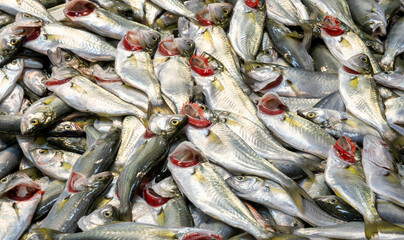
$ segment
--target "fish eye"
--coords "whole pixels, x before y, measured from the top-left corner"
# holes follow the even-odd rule
[[[299,225],[299,223],[295,221],[293,221],[292,224],[293,227],[298,227]]]
[[[237,176],[236,179],[240,181],[245,179],[244,178],[243,176],[242,176]]]
[[[179,124],[179,121],[177,119],[173,119],[169,122],[173,125],[174,125],[174,126]]]
[[[33,119],[29,122],[33,125],[36,125],[40,122],[36,119]]]
[[[368,62],[368,57],[366,55],[362,55],[360,58],[360,61],[365,63]]]
[[[97,180],[103,180],[105,178],[103,176],[99,176],[98,178],[97,176]]]
[[[153,36],[152,39],[153,41],[157,41],[159,39],[157,37]]]
[[[254,69],[260,69],[261,67],[261,65],[256,65],[255,64]]]
[[[44,154],[48,152],[46,149],[41,149],[37,152],[40,154]]]
[[[15,58],[11,63],[12,65],[16,65],[17,64],[17,60]]]
[[[269,54],[270,53],[269,50],[264,50],[263,53],[265,54]]]
[[[200,107],[204,112],[206,110],[206,106],[202,105]]]
[[[71,61],[72,60],[72,56],[70,54],[66,54],[64,57],[65,61]]]
[[[331,199],[330,198],[329,203],[334,204],[336,204],[338,201],[335,199]]]
[[[71,127],[72,126],[68,125],[64,128],[67,129],[71,129]]]
[[[103,214],[104,217],[108,217],[112,216],[112,213],[110,211],[107,211],[103,212]]]
[[[194,43],[190,42],[185,43],[190,47],[194,46],[193,45],[193,44]]]
[[[11,39],[10,42],[11,45],[13,45],[17,44],[18,40],[17,42],[17,39]]]
[[[382,173],[383,176],[388,176],[389,175],[389,171],[388,170],[384,170]]]
[[[6,183],[8,181],[7,177],[5,177],[1,179],[0,182],[2,183]]]
[[[230,11],[226,8],[223,8],[223,12],[224,14],[228,14],[229,12]]]
[[[313,118],[317,115],[313,112],[309,112],[307,115],[308,118]]]
[[[24,16],[25,17],[30,18],[33,17],[29,14],[25,13]]]

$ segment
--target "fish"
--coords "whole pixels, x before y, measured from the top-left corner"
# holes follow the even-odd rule
[[[14,88],[18,79],[22,73],[24,66],[23,60],[19,60],[15,59],[14,60],[7,64],[2,67],[0,71],[0,101],[4,99]]]
[[[26,70],[24,71],[23,80],[24,84],[33,92],[39,96],[40,96],[44,97],[47,92],[46,86],[42,83],[47,79],[47,76],[43,73],[45,72],[35,69],[29,69],[31,70]]]
[[[258,224],[249,211],[239,199],[234,195],[220,176],[208,162],[206,162],[193,144],[189,142],[182,142],[169,156],[168,167],[181,192],[185,194],[189,200],[207,214],[215,218],[217,218],[235,227],[240,228],[252,234],[258,238],[267,238],[272,234]]]
[[[15,172],[5,177],[0,180],[0,208],[3,214],[7,214],[7,221],[5,221],[3,226],[0,230],[0,235],[2,239],[12,240],[13,239],[18,239],[28,227],[33,217],[36,208],[41,198],[42,191],[40,185],[35,182],[24,172]]]
[[[20,110],[23,109],[24,93],[24,89],[18,84],[16,84],[13,90],[1,101],[0,106],[0,111],[3,115],[4,114],[12,115],[20,113]]]
[[[83,231],[87,231],[96,228],[96,227],[105,225],[118,220],[118,213],[117,209],[113,206],[109,204],[107,204],[95,210],[88,215],[81,217],[78,222],[78,227]]]
[[[309,14],[304,4],[299,0],[293,0],[281,1],[275,0],[277,1],[265,1],[266,5],[266,12],[268,17],[288,26],[296,26],[301,25],[303,21],[309,19]]]
[[[275,136],[296,149],[302,151],[315,155],[322,158],[326,158],[328,155],[328,151],[335,141],[333,137],[324,131],[321,127],[289,111],[288,110],[286,105],[280,100],[278,95],[273,93],[266,93],[260,100],[258,107],[258,116],[262,121]]]
[[[65,181],[61,180],[55,180],[51,182],[47,185],[47,186],[43,188],[43,192],[40,202],[39,202],[35,211],[33,219],[37,220],[41,218],[49,212],[53,205],[56,201],[59,195],[63,192],[65,185]]]
[[[259,50],[260,44],[264,29],[265,15],[265,1],[261,0],[251,1],[242,0],[238,0],[233,10],[233,17],[231,18],[229,30],[228,35],[229,40],[235,52],[244,60],[254,60]]]
[[[15,144],[5,149],[0,152],[0,178],[6,177],[9,174],[15,169],[17,168],[23,155],[21,150],[18,145],[19,144]]]
[[[7,27],[3,27],[1,32],[0,30],[0,51],[1,55],[0,60],[0,67],[2,67],[12,61],[16,55],[22,48],[22,47],[24,40],[24,36],[14,35],[16,34],[10,33],[9,34],[8,29]]]
[[[363,122],[355,117],[347,113],[329,109],[312,108],[308,109],[297,110],[297,114],[302,117],[303,117],[320,126],[325,129],[325,131],[337,139],[343,136],[349,137],[352,140],[357,143],[362,144],[365,136],[368,135],[380,136],[380,134],[373,128],[367,125]]]
[[[396,136],[392,129],[388,125],[386,118],[380,106],[380,96],[377,91],[375,83],[371,75],[365,74],[357,75],[348,73],[342,67],[339,71],[340,89],[340,93],[343,100],[348,111],[353,114],[353,115],[367,124],[373,127],[379,132],[382,137],[390,141],[394,139]]]
[[[315,201],[318,206],[331,215],[337,218],[341,219],[345,221],[363,221],[363,219],[362,215],[342,199],[339,197],[335,195],[327,195],[325,196],[321,196],[314,198]]]
[[[87,78],[83,76],[76,70],[68,66],[56,69],[53,72],[51,78],[44,82],[48,89],[52,91],[68,105],[77,110],[85,112],[90,112],[104,116],[111,116],[133,115],[143,119],[146,119],[146,113],[137,107],[122,100],[106,90],[97,85]]]
[[[401,90],[404,90],[404,73],[397,71],[392,71],[394,72],[386,73],[383,72],[373,75],[373,77],[376,82],[385,86],[388,87]]]
[[[398,22],[394,24],[392,28],[389,32],[387,36],[386,43],[386,49],[380,62],[380,63],[384,70],[389,70],[389,71],[393,70],[394,60],[394,58],[404,51],[404,42],[402,38],[400,37],[400,33],[402,30],[404,26],[404,18],[400,18]]]
[[[3,0],[0,3],[0,10],[4,11],[12,15],[15,15],[19,13],[17,12],[24,12],[31,15],[39,18],[49,22],[57,22],[57,21],[46,9],[39,1],[35,0],[25,0],[19,1],[15,0],[11,1]]]

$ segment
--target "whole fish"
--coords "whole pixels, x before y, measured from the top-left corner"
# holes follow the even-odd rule
[[[253,90],[265,93],[268,92],[275,92],[280,96],[305,98],[310,97],[323,97],[338,90],[338,77],[336,74],[328,73],[323,73],[307,70],[301,68],[287,67],[271,64],[252,61],[250,62],[245,62],[244,66],[246,78],[246,82],[253,88]]]
[[[202,239],[223,240],[220,236],[208,230],[204,230],[195,228],[167,228],[153,225],[130,222],[123,222],[121,223],[114,223],[103,226],[87,231],[79,233],[64,234],[50,229],[42,228],[34,230],[27,236],[26,240],[47,239],[61,240],[66,239],[75,240],[86,239],[90,239],[92,238],[100,240],[108,240],[116,238],[123,240],[145,239],[166,240],[172,239],[187,240],[194,238],[198,239]]]
[[[401,184],[401,178],[398,173],[397,167],[395,163],[394,159],[386,142],[375,136],[367,135],[364,139],[362,154],[362,163],[364,170],[366,181],[371,189],[379,196],[403,207],[404,205],[404,188]]]
[[[378,132],[373,128],[367,125],[360,120],[350,115],[345,112],[341,112],[334,110],[328,109],[314,108],[298,110],[298,115],[307,119],[325,129],[325,131],[331,135],[335,138],[339,138],[343,136],[348,137],[354,141],[361,144],[366,134],[367,135],[380,136]]]
[[[263,205],[266,207],[276,209],[293,216],[298,217],[312,225],[317,226],[333,225],[344,222],[329,215],[320,208],[314,203],[305,199],[304,198],[301,211],[294,203],[287,192],[278,184],[272,181],[262,179],[257,177],[249,176],[234,176],[226,180],[226,181],[233,190],[237,196]]]
[[[42,54],[46,55],[48,50],[55,51],[57,47],[68,49],[84,59],[91,61],[110,61],[115,59],[116,49],[100,37],[94,34],[81,30],[65,26],[57,23],[45,22],[32,16],[19,12],[16,17],[16,25],[12,28],[18,33],[25,36],[25,40],[24,47],[31,49]]]
[[[158,46],[156,54],[154,56],[153,62],[155,74],[159,80],[161,87],[161,92],[172,101],[175,106],[174,112],[179,113],[183,105],[191,100],[192,93],[194,83],[191,76],[191,70],[189,67],[189,61],[195,50],[195,44],[191,39],[175,38],[170,37],[161,41]]]
[[[328,157],[328,150],[333,144],[335,140],[319,126],[287,110],[287,106],[279,99],[278,95],[271,93],[266,93],[260,100],[258,107],[258,116],[273,134],[280,139],[296,149],[324,158]]]
[[[64,11],[65,16],[74,23],[76,23],[102,36],[108,37],[120,40],[126,33],[126,32],[137,28],[139,29],[151,31],[155,32],[152,28],[136,22],[132,21],[99,7],[95,4],[89,1],[85,0],[74,0],[66,4]]]
[[[55,123],[67,115],[72,112],[72,108],[67,105],[59,98],[55,94],[47,97],[42,98],[35,102],[25,111],[23,116],[21,120],[21,133],[25,135],[35,133],[46,128]]]
[[[301,209],[303,197],[311,199],[293,180],[289,178],[277,169],[268,161],[260,156],[241,138],[227,127],[224,123],[220,122],[213,123],[205,118],[199,109],[189,108],[184,111],[190,120],[186,132],[187,138],[201,150],[208,159],[208,160],[225,168],[233,172],[238,172],[248,174],[252,174],[275,181],[283,186],[296,204]]]
[[[258,224],[247,208],[227,186],[225,182],[209,163],[205,161],[194,145],[189,142],[182,142],[169,156],[169,160],[168,167],[180,190],[186,195],[189,200],[207,214],[215,218],[217,218],[235,227],[240,228],[252,234],[258,238],[266,238],[272,235]]]
[[[144,175],[153,167],[160,162],[167,153],[169,145],[173,138],[177,136],[177,135],[187,123],[187,117],[183,115],[152,115],[149,121],[149,125],[145,132],[145,137],[148,138],[140,147],[135,154],[132,155],[130,159],[128,159],[126,165],[121,172],[117,181],[117,194],[120,200],[120,204],[119,211],[121,220],[132,220],[132,214],[130,210],[132,198]]]
[[[386,118],[380,107],[380,96],[377,91],[375,83],[371,75],[356,75],[348,73],[342,67],[339,71],[340,89],[340,93],[346,107],[349,112],[367,124],[375,128],[379,132],[381,136],[390,141],[395,138],[395,133],[390,128],[386,120]]]
[[[50,211],[45,219],[39,224],[38,228],[48,228],[56,230],[63,232],[74,232],[77,228],[78,220],[83,216],[84,216],[87,210],[98,195],[102,193],[111,182],[112,180],[112,174],[109,172],[100,172],[102,173],[95,174],[88,178],[86,182],[82,184],[82,190],[74,193],[70,194],[60,201],[60,199],[56,202]]]
[[[7,217],[0,229],[0,238],[10,240],[18,239],[28,227],[33,217],[36,208],[41,198],[41,187],[23,172],[16,172],[5,177],[0,180],[0,211]]]
[[[260,46],[261,39],[263,34],[265,18],[265,4],[263,0],[250,1],[242,0],[238,0],[233,10],[233,15],[231,19],[230,24],[228,36],[230,42],[235,52],[244,60],[254,60],[256,56]]]
[[[143,119],[147,116],[145,113],[135,106],[123,101],[111,93],[107,91],[80,74],[78,71],[68,66],[53,70],[51,78],[44,82],[48,89],[52,91],[68,105],[77,110],[85,112],[90,112],[104,116],[114,116],[133,115]]]
[[[368,33],[374,36],[385,36],[386,34],[387,23],[384,10],[375,0],[370,1],[356,0],[358,1],[352,0],[346,0],[349,7],[350,12],[354,21],[363,29]]]
[[[392,28],[389,32],[387,36],[385,51],[383,57],[380,62],[381,66],[385,69],[383,70],[389,71],[393,70],[394,62],[394,58],[400,54],[404,51],[404,41],[401,34],[404,28],[404,19],[402,16],[399,21],[395,24],[394,24]]]
[[[4,99],[14,88],[18,79],[22,73],[24,66],[24,65],[23,61],[19,59],[16,59],[3,66],[0,71],[0,101]]]
[[[115,64],[115,69],[117,73],[125,83],[146,93],[149,98],[152,112],[166,114],[171,113],[171,111],[166,104],[162,96],[159,83],[153,68],[153,62],[151,58],[150,53],[154,51],[160,39],[159,35],[149,31],[136,30],[132,31],[128,31],[119,43]]]

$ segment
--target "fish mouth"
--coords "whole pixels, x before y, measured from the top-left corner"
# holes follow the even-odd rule
[[[173,38],[167,38],[169,39],[162,40],[158,45],[158,51],[161,55],[166,56],[173,56],[181,54]]]
[[[181,240],[222,240],[222,238],[220,235],[211,233],[203,233],[193,232],[195,233],[190,233],[186,234],[179,239]]]
[[[168,202],[171,198],[169,198],[163,197],[158,194],[151,188],[151,184],[148,184],[143,190],[143,197],[148,204],[153,207],[158,207]]]
[[[70,81],[73,78],[69,77],[71,78],[67,78],[61,79],[51,78],[47,80],[43,81],[44,85],[48,87],[51,86],[61,85]]]
[[[24,36],[25,38],[25,42],[28,42],[36,39],[40,36],[41,32],[41,27],[39,26],[17,26],[13,28],[13,33],[19,36]]]
[[[128,51],[138,51],[143,49],[142,43],[140,42],[139,37],[139,31],[128,31],[125,35],[122,40],[122,44],[124,48]]]
[[[346,73],[354,75],[360,75],[360,73],[356,71],[351,68],[344,65],[343,64],[342,68]]]
[[[213,123],[207,119],[203,116],[203,111],[201,107],[198,104],[194,103],[185,103],[182,108],[181,110],[181,114],[186,115],[188,118],[188,122],[192,125],[201,128],[207,127],[211,125]]]
[[[375,23],[375,24],[371,26],[372,32],[372,36],[375,37],[379,36],[382,37],[386,35],[387,34],[386,25],[381,22],[377,23]]]
[[[114,72],[112,68],[108,67],[107,69],[103,69],[102,67],[97,64],[96,64],[93,69],[93,76],[96,81],[102,83],[107,83],[120,82],[122,81],[118,75]]]
[[[345,32],[340,28],[338,19],[331,16],[326,16],[323,20],[322,24],[321,25],[321,29],[325,31],[328,35],[333,36],[339,36],[343,34]]]
[[[261,89],[260,88],[259,92],[263,92],[264,93],[268,90],[272,89],[278,86],[282,83],[283,79],[283,76],[281,75],[279,75],[276,79],[270,82]]]
[[[267,93],[259,100],[258,107],[261,112],[266,114],[269,115],[278,115],[284,113],[287,108],[287,106],[279,99],[278,95],[277,95],[273,93]]]
[[[68,3],[63,11],[66,17],[67,17],[70,19],[76,17],[81,17],[86,16],[92,13],[96,9],[96,5],[88,1],[82,0],[75,0]]]
[[[210,76],[214,74],[214,73],[213,69],[210,68],[208,59],[200,55],[199,56],[195,55],[193,55],[190,60],[190,65],[192,70],[201,76]]]
[[[351,139],[344,136],[345,137],[341,137],[335,142],[334,147],[334,149],[339,158],[342,160],[350,163],[354,163],[355,161],[354,153],[356,148],[354,143]]]
[[[5,196],[10,199],[16,201],[27,201],[34,197],[37,194],[42,194],[41,187],[27,176],[25,175],[23,178],[18,180],[4,192],[3,196]]]
[[[87,181],[87,179],[83,174],[76,172],[71,172],[71,174],[67,182],[67,188],[68,192],[72,193],[76,193],[80,191],[82,186],[86,185]]]
[[[203,159],[201,153],[195,149],[195,147],[192,143],[188,142],[182,142],[181,144],[177,146],[175,150],[169,155],[169,159],[171,163],[179,167],[184,168],[190,167],[196,165]]]

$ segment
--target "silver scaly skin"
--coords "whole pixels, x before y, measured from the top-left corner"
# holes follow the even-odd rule
[[[22,73],[24,68],[24,64],[22,60],[20,59],[16,59],[5,65],[0,69],[0,101],[4,99],[14,88],[18,79]]]
[[[394,62],[394,58],[400,54],[404,51],[404,41],[402,35],[402,33],[404,29],[404,17],[401,17],[401,18],[397,23],[393,25],[392,29],[389,32],[387,36],[386,45],[386,49],[384,53],[383,57],[380,62],[385,71],[389,71],[393,70]]]
[[[36,0],[1,0],[0,3],[0,10],[2,10],[13,15],[15,15],[19,12],[24,12],[32,15],[49,22],[57,22],[57,21],[46,9],[43,5]]]
[[[266,0],[266,8],[267,16],[279,22],[289,26],[296,26],[300,25],[302,20],[308,20],[309,16],[308,12],[306,8],[300,0],[285,0],[287,1],[279,0]]]

